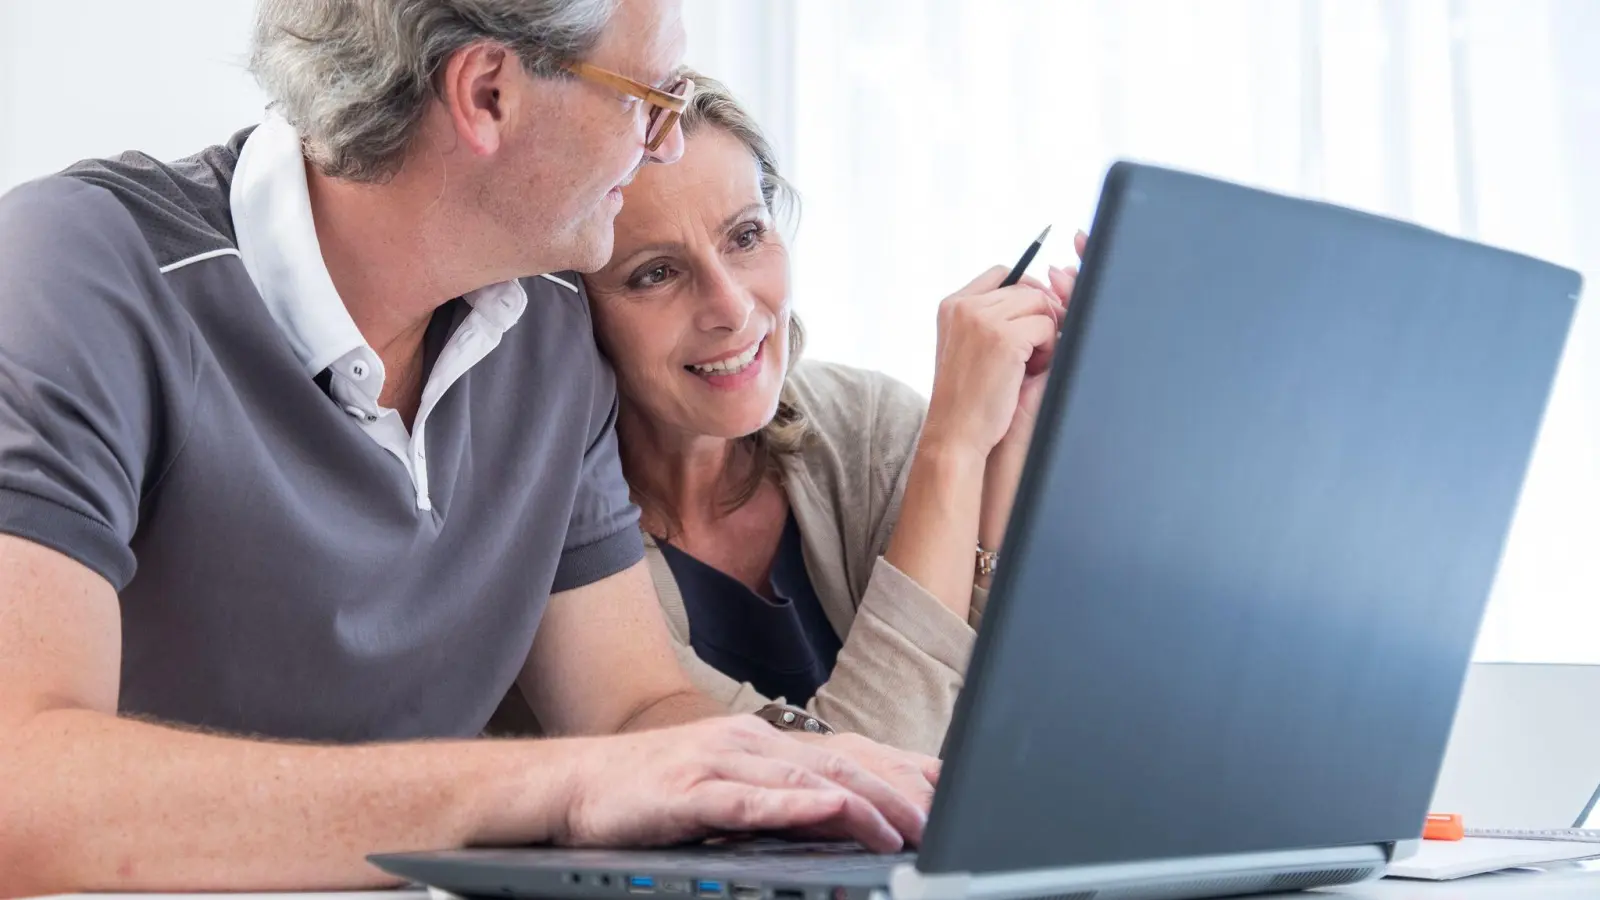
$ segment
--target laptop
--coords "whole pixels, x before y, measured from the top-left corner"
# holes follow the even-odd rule
[[[1007,545],[947,740],[944,770],[919,852],[877,857],[849,845],[710,844],[651,851],[488,849],[373,856],[386,871],[461,895],[612,900],[652,894],[719,900],[1152,900],[1291,890],[1369,880],[1416,847],[1484,609],[1581,286],[1576,272],[1383,218],[1155,167],[1120,162],[1109,171],[1008,530]]]
[[[1468,674],[1430,810],[1460,814],[1469,828],[1532,830],[1600,827],[1600,817],[1594,817],[1594,801],[1600,788],[1600,719],[1593,712],[1600,707],[1600,665],[1492,663],[1473,663]]]

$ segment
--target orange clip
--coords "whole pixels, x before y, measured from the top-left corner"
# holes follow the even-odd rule
[[[1464,838],[1464,825],[1462,817],[1458,814],[1429,814],[1426,818],[1422,837],[1427,840],[1448,841],[1458,841]]]

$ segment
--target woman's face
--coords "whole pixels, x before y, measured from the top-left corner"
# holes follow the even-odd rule
[[[687,140],[681,161],[671,166],[645,166],[624,193],[624,205],[616,221],[614,254],[605,268],[587,277],[598,341],[615,366],[621,392],[632,409],[654,425],[696,435],[736,438],[758,431],[773,418],[788,365],[789,281],[787,252],[761,195],[758,164],[741,142],[718,129],[708,126]]]

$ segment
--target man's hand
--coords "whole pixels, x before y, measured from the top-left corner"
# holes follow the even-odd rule
[[[857,734],[820,735],[798,732],[779,732],[792,738],[816,745],[846,757],[892,786],[926,813],[930,810],[942,765],[938,759],[888,746]]]
[[[576,846],[661,846],[705,837],[721,832],[798,832],[829,839],[854,840],[877,852],[894,852],[921,840],[938,765],[849,735],[797,740],[753,716],[709,720],[675,728],[589,741],[583,752],[575,753],[565,824],[552,836],[557,843]]]

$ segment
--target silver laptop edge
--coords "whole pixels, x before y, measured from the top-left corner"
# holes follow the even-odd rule
[[[1593,820],[1597,804],[1600,804],[1600,786],[1598,785],[1572,827],[1579,828],[1600,828],[1600,819]]]
[[[888,892],[874,892],[875,900],[1021,900],[1025,898],[1093,896],[1099,900],[1140,900],[1288,890],[1360,882],[1381,877],[1388,862],[1416,853],[1417,840],[1388,846],[1373,844],[1348,847],[1284,851],[1065,867],[1052,869],[980,875],[963,873],[927,875],[910,864],[900,865],[892,872]]]

